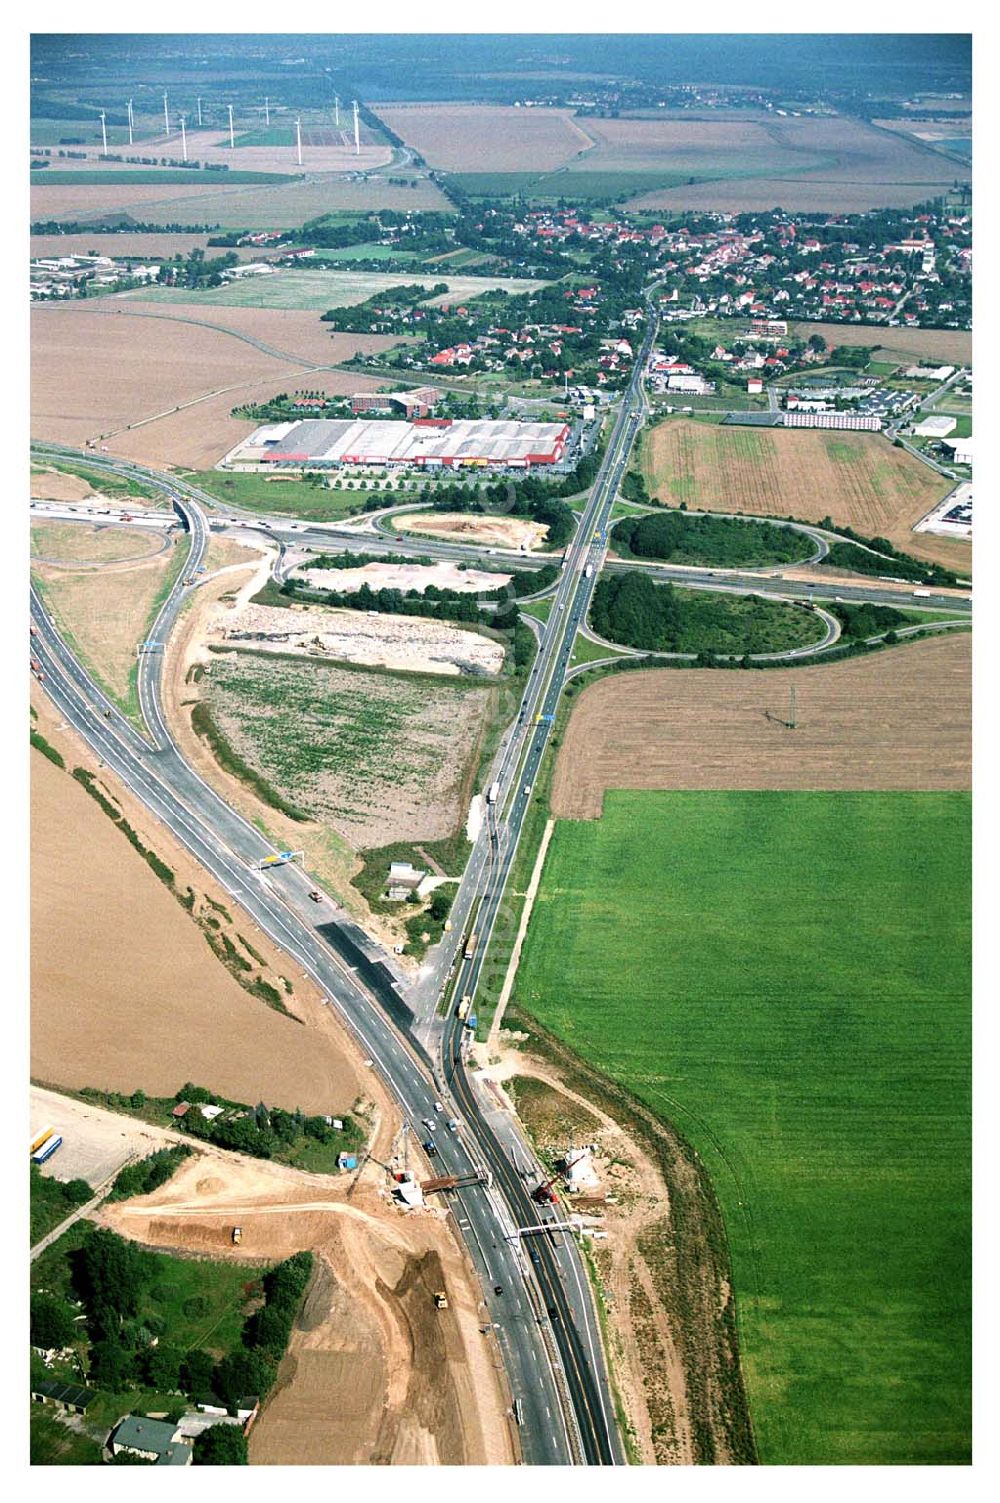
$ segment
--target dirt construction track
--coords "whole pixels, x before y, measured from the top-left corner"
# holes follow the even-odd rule
[[[439,1212],[403,1213],[387,1204],[374,1166],[348,1199],[351,1177],[307,1175],[236,1155],[198,1153],[154,1194],[105,1208],[101,1218],[118,1232],[147,1245],[216,1258],[233,1258],[232,1226],[241,1225],[243,1236],[238,1258],[271,1262],[307,1248],[315,1253],[315,1272],[276,1383],[251,1434],[250,1453],[253,1464],[502,1464],[511,1462],[511,1431],[496,1369],[493,1337],[480,1332],[476,1290],[464,1258]],[[432,1295],[438,1288],[448,1291],[449,1309],[438,1312]]]
[[[557,761],[552,797],[553,813],[566,818],[600,818],[605,789],[945,790],[971,787],[971,637],[963,633],[899,646],[865,658],[803,669],[727,672],[716,670],[652,670],[608,677],[586,689],[572,715]],[[787,727],[790,688],[796,691],[796,727]]]

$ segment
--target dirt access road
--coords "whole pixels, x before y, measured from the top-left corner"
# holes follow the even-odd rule
[[[352,1176],[307,1175],[233,1154],[198,1154],[155,1194],[104,1208],[101,1221],[142,1244],[191,1255],[272,1261],[307,1248],[316,1255],[316,1271],[278,1378],[251,1436],[251,1463],[267,1465],[310,1464],[508,1464],[513,1458],[512,1430],[492,1337],[481,1334],[478,1287],[443,1211],[400,1212],[385,1196],[382,1171],[371,1164],[350,1195]],[[449,1296],[449,1310],[436,1311],[433,1294],[443,1287]],[[243,1228],[239,1250],[232,1246],[232,1226]]]

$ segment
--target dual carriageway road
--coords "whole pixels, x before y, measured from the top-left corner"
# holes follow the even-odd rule
[[[436,1133],[438,1173],[483,1175],[483,1182],[454,1193],[453,1211],[483,1289],[484,1326],[496,1340],[520,1421],[522,1459],[531,1464],[619,1464],[624,1460],[594,1306],[582,1257],[572,1237],[540,1229],[553,1215],[530,1196],[541,1171],[515,1121],[492,1101],[467,1066],[463,1026],[453,1006],[443,1020],[435,1009],[449,978],[454,975],[453,999],[476,994],[497,926],[519,839],[567,676],[578,629],[585,627],[594,587],[605,561],[610,514],[646,407],[640,379],[657,324],[652,317],[600,468],[552,595],[553,603],[517,721],[505,735],[491,773],[500,793],[487,812],[452,908],[453,928],[416,984],[403,980],[385,954],[325,898],[319,911],[309,898],[311,880],[293,863],[259,871],[274,846],[211,789],[183,757],[163,714],[160,693],[161,653],[152,650],[139,657],[139,697],[152,745],[111,705],[58,635],[37,594],[32,591],[33,650],[45,674],[44,687],[65,719],[281,948],[315,981],[339,1013],[421,1138],[424,1124],[440,1120],[438,1101],[460,1126]],[[201,568],[210,531],[202,505],[207,503],[234,519],[225,529],[251,527],[284,548],[344,546],[482,560],[482,549],[392,537],[343,524],[313,525],[242,515],[176,477],[164,477],[127,462],[87,453],[86,462],[155,485],[170,498],[191,534],[186,578]],[[647,566],[654,576],[709,588],[742,588],[789,598],[834,597],[913,605],[912,594],[887,587],[813,586],[755,572],[721,581],[716,571]],[[150,640],[166,643],[186,596],[182,577],[159,612]],[[41,444],[35,453],[81,459],[80,452]],[[496,550],[497,562],[531,566],[535,561]],[[458,954],[471,928],[479,935],[472,955]],[[955,608],[953,596],[934,596],[929,603]],[[526,1240],[516,1235],[525,1226],[540,1228]]]

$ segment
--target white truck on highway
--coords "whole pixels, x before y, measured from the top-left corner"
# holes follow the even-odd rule
[[[500,786],[499,781],[494,781],[490,786],[487,793],[487,800],[488,804],[493,805],[497,803],[500,792]]]
[[[592,577],[593,573],[593,565],[588,562],[585,567],[584,572],[584,576],[588,579]]]

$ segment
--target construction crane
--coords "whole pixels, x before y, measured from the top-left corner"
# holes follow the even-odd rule
[[[557,1197],[551,1187],[560,1176],[561,1171],[557,1171],[548,1180],[540,1182],[531,1193],[531,1197],[537,1204],[552,1204],[557,1203]]]

